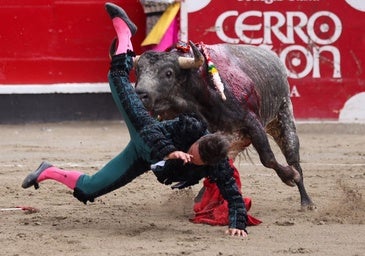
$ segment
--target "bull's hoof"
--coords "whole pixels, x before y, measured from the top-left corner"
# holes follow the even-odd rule
[[[308,197],[309,198],[305,198],[301,199],[301,211],[305,212],[306,211],[313,211],[317,210],[317,206],[313,203],[311,199]]]
[[[300,182],[302,178],[299,172],[292,166],[290,166],[293,170],[294,174],[293,175],[293,180],[296,182],[294,183],[298,183]]]
[[[301,176],[299,172],[292,166],[288,166],[286,167],[282,167],[280,171],[277,171],[278,176],[279,176],[282,181],[282,182],[291,187],[293,187],[297,185],[301,180]]]
[[[291,187],[295,187],[296,185],[295,181],[293,180],[287,180],[282,182],[286,183],[285,184]]]
[[[316,205],[312,203],[313,204],[305,205],[301,205],[301,207],[300,211],[302,212],[311,211],[315,211],[317,210],[317,206]]]

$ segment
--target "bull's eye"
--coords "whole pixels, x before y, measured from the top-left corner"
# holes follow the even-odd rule
[[[166,76],[167,78],[171,78],[173,73],[171,72],[173,71],[170,70],[166,71]]]

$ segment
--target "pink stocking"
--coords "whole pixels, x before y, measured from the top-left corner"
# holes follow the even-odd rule
[[[56,167],[52,166],[44,170],[39,176],[37,180],[37,182],[41,182],[41,181],[49,179],[57,181],[65,185],[71,189],[74,189],[79,178],[83,173],[76,171],[69,171],[60,169]]]
[[[118,44],[117,49],[115,53],[116,54],[126,53],[128,49],[132,51],[133,51],[133,47],[130,39],[132,35],[130,30],[126,23],[120,18],[118,17],[111,19],[118,38]]]

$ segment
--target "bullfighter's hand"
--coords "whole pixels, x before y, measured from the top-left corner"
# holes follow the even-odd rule
[[[171,153],[166,157],[169,159],[179,159],[183,160],[184,164],[185,164],[191,161],[191,160],[193,156],[189,154],[182,151],[175,151]]]
[[[229,228],[226,232],[226,234],[227,234],[231,236],[246,237],[249,235],[243,230],[233,228]]]

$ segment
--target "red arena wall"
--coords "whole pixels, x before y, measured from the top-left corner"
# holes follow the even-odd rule
[[[365,88],[365,2],[352,0],[340,1],[312,0],[184,0],[180,11],[181,27],[181,37],[184,41],[188,39],[195,42],[218,43],[251,44],[268,48],[273,51],[280,57],[287,67],[295,116],[301,119],[324,119],[339,120],[347,102],[358,95],[364,96]],[[95,0],[11,0],[0,0],[0,44],[0,86],[25,85],[41,85],[45,87],[52,84],[67,83],[105,83],[109,60],[107,52],[114,32],[107,14],[104,10],[105,1]],[[142,53],[140,45],[145,37],[145,14],[138,0],[113,1],[123,7],[140,29],[132,40],[137,54]]]
[[[111,40],[114,36],[114,31],[111,25],[109,17],[104,10],[105,1],[97,0],[13,0],[1,1],[0,14],[1,19],[0,38],[1,42],[0,53],[1,62],[0,79],[0,84],[35,84],[91,82],[106,82],[106,75],[108,68],[108,50]],[[124,8],[137,24],[140,30],[133,39],[136,51],[140,52],[139,46],[145,35],[145,17],[141,6],[137,0],[114,1]]]

